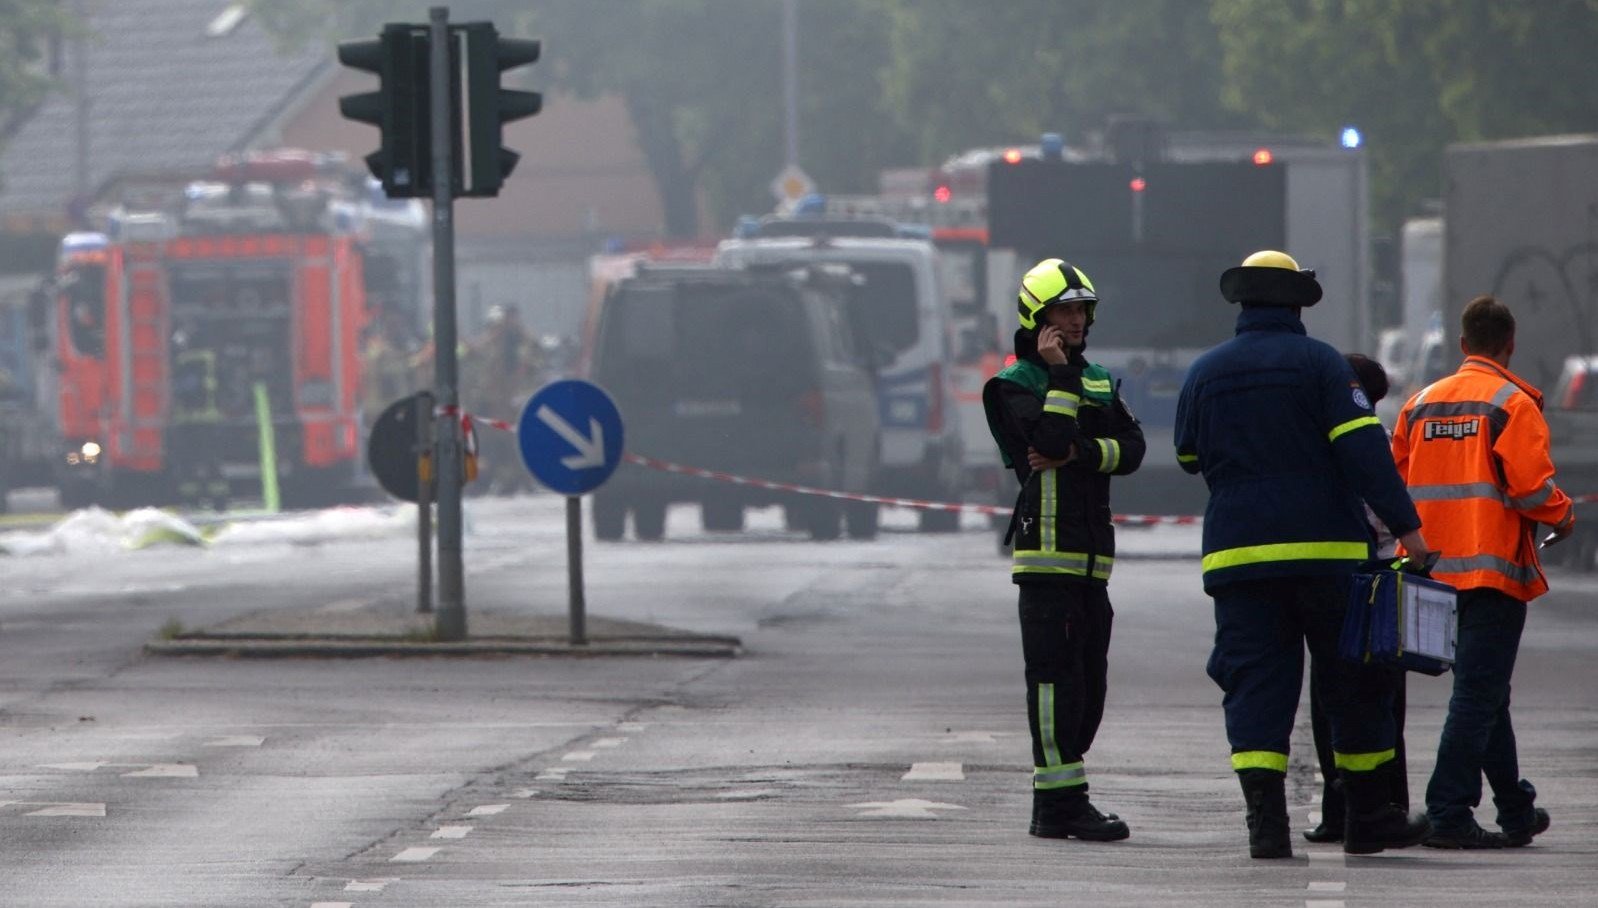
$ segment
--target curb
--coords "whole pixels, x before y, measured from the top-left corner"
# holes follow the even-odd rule
[[[690,637],[667,639],[595,639],[586,644],[574,644],[564,640],[470,640],[458,642],[413,642],[391,639],[368,639],[233,637],[210,637],[182,637],[145,643],[145,654],[159,656],[214,656],[260,658],[478,657],[494,656],[651,657],[733,658],[741,654],[741,641],[736,638]]]

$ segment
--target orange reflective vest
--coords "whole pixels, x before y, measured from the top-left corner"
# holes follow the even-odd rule
[[[1536,524],[1563,525],[1574,519],[1573,502],[1554,482],[1555,469],[1549,453],[1549,430],[1543,417],[1541,392],[1485,356],[1469,356],[1457,372],[1423,389],[1406,403],[1399,417],[1392,443],[1395,460],[1419,512],[1427,545],[1442,552],[1432,576],[1461,589],[1489,587],[1528,602],[1549,589],[1537,556]]]

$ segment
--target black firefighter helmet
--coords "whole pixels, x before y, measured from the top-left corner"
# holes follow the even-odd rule
[[[1273,250],[1263,250],[1251,254],[1238,266],[1227,269],[1220,277],[1219,286],[1223,296],[1229,302],[1255,305],[1297,307],[1312,306],[1322,298],[1322,290],[1312,269],[1301,269],[1295,259],[1287,253]]]

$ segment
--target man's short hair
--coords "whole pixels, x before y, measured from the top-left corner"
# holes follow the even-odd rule
[[[1360,353],[1349,353],[1345,357],[1371,404],[1373,405],[1383,399],[1390,391],[1390,384],[1385,368],[1377,361]]]
[[[1475,298],[1466,306],[1461,317],[1462,339],[1468,353],[1487,355],[1500,353],[1507,349],[1515,337],[1516,326],[1514,316],[1506,306],[1490,295],[1483,295]]]

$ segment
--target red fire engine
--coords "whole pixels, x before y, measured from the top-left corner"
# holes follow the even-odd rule
[[[258,498],[269,470],[290,502],[315,503],[347,499],[359,486],[362,340],[368,329],[403,334],[420,325],[426,226],[423,212],[366,195],[366,185],[335,157],[285,151],[232,157],[221,162],[209,181],[192,183],[174,203],[147,210],[118,210],[105,235],[75,234],[64,240],[58,268],[54,331],[61,368],[58,417],[66,455],[60,488],[65,507],[102,503],[124,506],[184,499],[220,504],[232,496]]]

